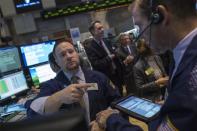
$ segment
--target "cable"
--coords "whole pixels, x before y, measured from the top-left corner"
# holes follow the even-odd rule
[[[153,23],[153,21],[151,21],[145,28],[138,36],[135,40],[134,42],[137,42],[144,33],[146,31],[148,30],[146,29],[149,29]],[[151,37],[151,31],[150,33],[150,39]]]

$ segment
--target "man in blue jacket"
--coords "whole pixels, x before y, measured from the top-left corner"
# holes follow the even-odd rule
[[[41,85],[41,90],[37,98],[32,102],[28,111],[28,115],[31,117],[38,114],[42,115],[56,112],[62,110],[60,109],[67,110],[71,110],[76,107],[82,107],[86,109],[87,120],[90,122],[95,119],[97,113],[109,107],[111,102],[116,99],[120,97],[119,92],[112,85],[106,76],[101,73],[94,71],[82,69],[79,65],[80,64],[79,60],[79,56],[73,46],[71,41],[63,39],[57,41],[54,47],[53,52],[56,62],[61,69],[55,78],[50,80],[46,82]]]
[[[162,106],[159,117],[158,119],[150,123],[149,128],[150,131],[164,131],[174,131],[178,130],[185,131],[197,131],[197,64],[197,16],[195,8],[196,0],[136,0],[134,5],[132,7],[132,13],[135,19],[136,23],[140,26],[142,30],[151,26],[152,39],[151,44],[155,49],[159,49],[164,51],[167,49],[171,49],[173,53],[175,64],[172,64],[170,72],[170,80],[169,85],[167,89],[168,95],[163,106]],[[134,126],[127,121],[122,118],[117,114],[113,114],[113,110],[105,110],[98,114],[97,120],[92,127],[100,125],[101,127],[105,127],[107,131],[131,131],[142,130],[138,127]],[[145,39],[150,30],[146,31],[144,30]]]

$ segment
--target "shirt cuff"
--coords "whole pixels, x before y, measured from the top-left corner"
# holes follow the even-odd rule
[[[45,103],[49,96],[45,96],[47,97],[41,97],[37,99],[34,100],[30,106],[31,109],[36,112],[42,115],[44,114],[44,111]]]

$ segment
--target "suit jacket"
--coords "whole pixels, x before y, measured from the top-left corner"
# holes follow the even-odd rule
[[[181,131],[196,131],[197,129],[197,123],[196,125],[197,119],[197,86],[197,51],[197,37],[196,35],[187,49],[175,74],[168,88],[168,92],[169,94],[167,99],[162,107],[160,114],[158,119],[150,123],[150,131],[156,131],[159,125],[163,119],[167,116],[175,127]],[[136,131],[140,129],[138,127],[137,129],[127,121],[120,121],[123,119],[119,116],[113,115],[107,120],[107,123],[108,131]],[[171,73],[172,75],[172,69],[171,71],[170,75]]]
[[[124,48],[126,47],[120,46],[116,51],[116,53],[121,62],[121,64],[122,64],[124,68],[122,69],[124,69],[124,73],[128,74],[128,73],[132,72],[133,67],[135,63],[136,63],[138,59],[138,55],[136,47],[133,43],[132,45],[129,45],[129,47],[132,53],[131,55],[135,56],[134,57],[134,59],[132,63],[131,63],[127,66],[125,66],[125,64],[123,62],[126,58],[129,54],[130,56],[129,52]]]
[[[90,119],[93,120],[94,120],[97,113],[109,107],[111,102],[119,98],[120,96],[119,92],[110,85],[107,77],[101,73],[95,71],[85,70],[83,69],[84,74],[86,82],[89,83],[97,83],[98,85],[98,91],[88,91],[89,103]],[[47,96],[49,96],[61,90],[71,84],[70,82],[63,72],[62,70],[55,78],[48,81],[42,84],[40,93],[39,94],[37,98]],[[79,104],[75,103],[73,104],[67,104],[62,105],[61,109],[66,110],[71,110],[74,108],[79,106]],[[31,118],[34,115],[38,115],[30,109],[28,110],[28,114]]]
[[[154,81],[156,80],[156,79],[153,73],[149,75],[146,75],[145,71],[149,68],[150,68],[147,61],[142,57],[140,57],[138,61],[134,67],[134,75],[136,86],[138,91],[138,95],[141,97],[144,97],[148,99],[152,99],[152,100],[160,94],[161,94],[161,88],[156,85]],[[159,56],[155,55],[154,54],[154,59],[161,71],[163,76],[165,76],[166,75],[161,58]]]
[[[112,79],[111,76],[114,71],[113,69],[112,62],[111,58],[108,55],[104,48],[93,39],[90,45],[91,46],[86,47],[85,49],[88,57],[90,61],[93,68],[94,69],[103,73],[109,77],[111,79]],[[119,73],[117,77],[122,74],[121,72],[122,68],[121,64],[118,58],[116,57],[113,61],[115,64],[117,68],[117,72]],[[103,40],[106,46],[110,52],[110,53],[115,54],[115,47],[112,46],[110,42],[105,39]]]
[[[197,45],[197,35],[196,35],[189,46],[186,50],[176,72],[167,89],[168,89],[168,94],[169,94],[161,110],[161,118],[168,116],[174,126],[178,129],[183,131],[188,130],[197,130],[197,96]],[[170,77],[172,74],[172,69],[170,72]]]

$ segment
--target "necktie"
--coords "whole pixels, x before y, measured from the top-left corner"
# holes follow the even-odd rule
[[[127,45],[127,50],[130,55],[132,54],[131,51],[130,47]]]
[[[86,102],[88,102],[88,96],[87,92],[84,92],[83,98],[79,101],[81,107],[85,109],[86,111],[86,118],[88,123],[90,123],[90,119],[89,108],[89,104],[88,107]],[[74,75],[71,77],[71,83],[74,84],[78,84],[79,82],[79,77]]]
[[[74,84],[78,84],[79,83],[78,79],[79,81],[79,77],[75,76],[72,76],[71,79],[71,83]],[[84,99],[81,99],[79,102],[81,106],[81,107],[85,108],[85,104]]]
[[[101,45],[107,53],[108,55],[112,55],[111,54],[109,50],[103,41],[101,39],[100,43]],[[115,71],[116,67],[116,66],[113,60],[112,61],[112,66]]]
[[[80,78],[74,75],[71,77],[71,83],[74,84],[78,84],[79,82],[78,81],[79,79]]]

